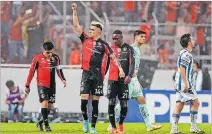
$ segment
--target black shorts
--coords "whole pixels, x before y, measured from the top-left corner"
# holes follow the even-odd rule
[[[108,90],[107,95],[108,99],[111,99],[116,98],[117,94],[119,99],[120,100],[129,100],[129,91],[128,84],[124,84],[124,81],[108,81]]]
[[[97,96],[103,96],[103,82],[102,75],[100,74],[96,75],[95,73],[95,76],[92,72],[83,70],[82,74],[81,85],[80,90],[80,94],[89,94]]]
[[[38,90],[39,100],[41,104],[42,102],[48,100],[48,103],[53,103],[51,104],[55,103],[55,100],[56,90],[55,86],[49,88],[42,86],[38,86]]]

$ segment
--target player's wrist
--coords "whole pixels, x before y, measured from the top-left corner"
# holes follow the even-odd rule
[[[27,88],[31,87],[29,85],[25,85],[26,89]]]

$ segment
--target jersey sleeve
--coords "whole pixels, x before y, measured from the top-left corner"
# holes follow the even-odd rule
[[[181,59],[180,66],[187,68],[189,64],[191,61],[191,57],[188,53],[184,53],[181,55]]]
[[[130,76],[132,78],[135,68],[135,62],[134,49],[130,46],[129,45],[130,50],[129,48],[129,58],[128,56],[129,64],[129,72],[128,76]]]
[[[112,49],[107,42],[106,44],[105,42],[105,52],[109,57],[112,53],[113,55],[113,50]]]
[[[55,58],[56,56],[56,68],[57,74],[62,81],[65,80],[66,80],[64,76],[62,68],[60,64],[60,60],[59,56],[56,55]]]
[[[38,67],[38,62],[37,57],[34,57],[31,64],[29,72],[25,86],[28,87],[29,87],[32,79],[36,70]]]
[[[86,33],[85,35],[84,31],[79,37],[82,43],[87,39],[88,39],[88,37]]]

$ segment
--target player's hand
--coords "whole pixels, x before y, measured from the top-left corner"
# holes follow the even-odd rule
[[[72,6],[72,10],[76,10],[77,9],[77,5],[78,4],[74,3],[70,6]]]
[[[24,100],[20,100],[19,99],[18,104],[20,104],[20,105],[24,103]]]
[[[120,78],[124,78],[125,76],[125,74],[122,68],[121,70],[120,68],[119,73]]]
[[[126,76],[124,82],[124,84],[129,84],[131,81],[131,77],[130,76]]]
[[[186,81],[184,85],[184,90],[183,91],[184,93],[188,92],[188,83]]]
[[[8,99],[6,102],[6,104],[10,104],[11,103]]]
[[[67,84],[65,80],[62,81],[64,85],[65,88]]]
[[[25,91],[26,92],[24,92],[26,96],[28,96],[30,92],[30,88],[27,88],[26,86]]]

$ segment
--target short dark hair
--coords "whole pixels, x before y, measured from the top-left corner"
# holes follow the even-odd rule
[[[184,48],[186,48],[188,46],[188,42],[191,41],[191,34],[189,33],[182,35],[180,41],[181,46]]]
[[[43,45],[44,50],[49,51],[53,49],[54,47],[53,43],[49,42],[45,42]]]
[[[10,88],[14,86],[14,82],[12,80],[8,80],[6,83],[6,85],[9,89]]]
[[[142,34],[146,34],[147,33],[141,30],[136,30],[134,33],[134,38],[138,35]]]
[[[112,33],[115,34],[122,34],[122,32],[120,30],[116,30]]]

